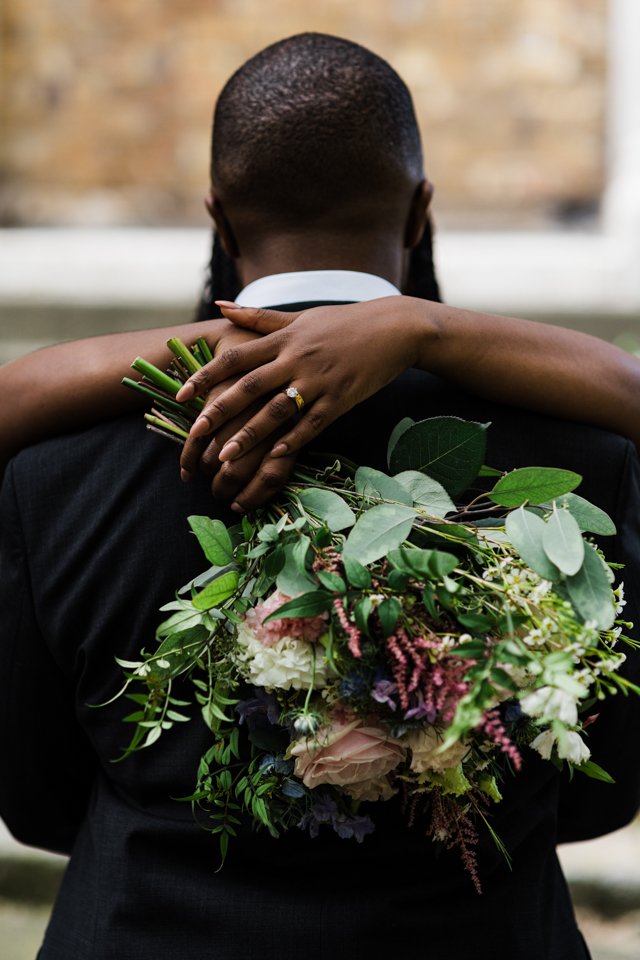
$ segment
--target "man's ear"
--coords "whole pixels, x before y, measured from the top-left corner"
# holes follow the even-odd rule
[[[223,250],[227,255],[233,259],[237,259],[241,256],[236,238],[222,205],[219,199],[211,189],[204,200],[205,206],[214,222],[216,231],[220,239]]]
[[[434,191],[434,187],[427,179],[423,179],[417,187],[411,205],[405,235],[405,248],[410,249],[417,247],[423,235],[429,215],[429,210]]]

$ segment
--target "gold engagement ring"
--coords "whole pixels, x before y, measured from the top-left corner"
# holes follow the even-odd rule
[[[290,398],[294,400],[296,404],[298,412],[302,411],[303,407],[305,406],[305,402],[302,396],[299,392],[296,387],[290,386],[285,389],[285,394]]]

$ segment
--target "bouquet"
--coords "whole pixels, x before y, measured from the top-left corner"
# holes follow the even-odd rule
[[[448,847],[457,847],[476,886],[480,885],[473,851],[479,823],[490,829],[490,806],[500,802],[503,777],[519,772],[526,751],[606,781],[610,777],[591,757],[584,733],[595,702],[619,690],[640,692],[619,673],[624,655],[623,589],[588,534],[612,535],[616,528],[604,512],[573,492],[582,478],[567,470],[531,467],[503,474],[484,466],[487,425],[441,416],[418,423],[405,419],[393,430],[388,447],[389,473],[339,460],[298,469],[277,502],[229,529],[219,520],[197,515],[188,519],[209,566],[164,606],[156,644],[136,661],[118,661],[127,674],[122,692],[137,704],[126,720],[136,725],[127,752],[152,746],[172,725],[190,720],[172,688],[178,678],[189,683],[212,742],[199,761],[192,801],[219,840],[222,860],[244,817],[278,837],[283,830],[301,827],[315,837],[322,827],[360,842],[375,829],[376,805],[398,794],[407,818]],[[153,427],[181,437],[198,410],[177,404],[170,397],[207,353],[192,353],[180,343],[172,376],[144,365],[143,389],[154,394],[159,407],[151,416]]]

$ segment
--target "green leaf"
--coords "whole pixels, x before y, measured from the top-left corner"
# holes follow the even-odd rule
[[[608,772],[591,760],[587,760],[575,768],[589,777],[595,779],[611,784],[615,784],[615,781]]]
[[[582,478],[574,472],[556,468],[540,467],[528,467],[514,470],[502,477],[487,495],[493,502],[506,507],[518,507],[525,503],[538,504],[565,494],[578,486]]]
[[[404,487],[412,495],[413,503],[427,508],[430,514],[439,518],[444,518],[448,513],[457,510],[455,505],[442,485],[431,477],[414,470],[408,470],[395,475],[394,479]]]
[[[392,453],[399,439],[409,428],[413,426],[415,422],[412,418],[406,417],[401,420],[393,429],[388,442],[387,453],[387,463],[390,465]]]
[[[225,526],[221,521],[204,516],[189,516],[188,520],[190,527],[196,536],[207,559],[212,564],[218,566],[225,566],[233,560],[233,549],[231,539]]]
[[[476,478],[483,463],[486,445],[486,430],[488,425],[467,421],[454,417],[437,417],[419,422],[405,430],[399,438],[391,454],[390,467],[393,474],[407,470],[415,470],[425,473],[442,484],[451,497],[455,497],[463,493]]]
[[[371,576],[367,568],[351,557],[347,556],[342,556],[345,573],[350,584],[354,587],[361,589],[368,589],[371,585]]]
[[[328,590],[334,593],[338,593],[342,594],[346,592],[346,585],[344,579],[340,576],[332,572],[319,570],[317,574],[318,579],[322,585]]]
[[[285,618],[302,618],[315,616],[331,608],[333,600],[332,595],[323,591],[310,591],[285,603],[266,617],[262,622]]]
[[[356,521],[355,515],[344,499],[334,492],[329,490],[317,488],[303,490],[299,495],[299,499],[305,509],[310,513],[326,523],[330,530],[337,531],[345,529],[354,525]]]
[[[575,519],[581,531],[588,532],[603,536],[615,535],[616,527],[613,521],[606,512],[575,493],[569,493],[555,501],[558,507],[565,507]]]
[[[364,466],[357,469],[354,480],[356,491],[365,497],[402,503],[408,506],[412,506],[413,498],[406,488],[395,479],[380,471],[373,468]]]
[[[388,553],[389,562],[401,570],[412,573],[420,578],[439,579],[445,577],[454,570],[458,563],[457,557],[444,551],[428,549],[400,547],[399,549],[393,550]]]
[[[151,669],[150,676],[155,679],[176,674],[183,665],[191,661],[199,646],[206,641],[209,633],[205,627],[200,625],[191,628],[183,629],[172,634],[162,641],[154,655],[154,659],[148,663]],[[168,666],[161,666],[158,661],[168,661]]]
[[[366,596],[359,600],[358,600],[354,606],[354,613],[356,624],[361,633],[368,635],[369,634],[368,625],[368,620],[373,608],[373,602],[369,596]]]
[[[307,573],[303,557],[305,556],[310,544],[309,538],[305,536],[294,544],[286,544],[284,548],[285,561],[284,565],[278,574],[276,582],[279,591],[291,598],[314,589],[314,583]]]
[[[615,609],[613,603],[612,592],[606,568],[595,548],[589,543],[584,543],[585,552],[583,565],[575,575],[567,577],[567,588],[572,605],[584,621],[595,621],[599,629],[606,630],[613,625],[615,618]]]
[[[585,554],[585,544],[576,521],[568,511],[555,509],[546,524],[543,533],[543,547],[548,558],[564,573],[571,576],[576,574],[582,565]]]
[[[237,571],[230,571],[208,584],[200,593],[193,598],[192,602],[194,607],[199,610],[206,610],[217,607],[232,595],[237,588],[238,584],[238,575]]]
[[[389,597],[380,603],[377,611],[384,636],[387,637],[392,634],[400,617],[402,610],[400,602],[394,597]]]
[[[480,633],[484,634],[490,631],[493,624],[490,618],[483,614],[471,613],[465,614],[457,614],[457,620],[462,626],[475,633]]]
[[[366,511],[358,520],[345,541],[344,554],[366,565],[384,556],[408,537],[416,514],[413,509],[401,504],[380,504]]]
[[[539,574],[542,578],[553,582],[560,578],[560,572],[558,568],[548,557],[544,550],[543,541],[546,524],[540,517],[525,508],[521,507],[507,515],[505,523],[505,529],[511,543],[522,559],[532,570]]]

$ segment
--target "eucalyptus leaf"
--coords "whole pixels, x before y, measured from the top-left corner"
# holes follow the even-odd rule
[[[610,583],[605,566],[595,548],[588,541],[585,546],[584,562],[578,573],[573,576],[567,577],[567,590],[572,604],[584,621],[595,621],[599,629],[604,630],[610,629],[615,619],[615,611]]]
[[[576,521],[582,532],[589,532],[603,536],[616,535],[616,525],[605,511],[575,493],[569,493],[554,501],[557,506],[565,508],[569,511]]]
[[[188,520],[190,527],[196,536],[207,559],[214,566],[225,566],[233,560],[233,549],[231,539],[225,525],[219,520],[203,516],[189,516]]]
[[[393,474],[407,470],[415,470],[425,473],[442,484],[451,497],[455,497],[463,493],[476,478],[483,464],[486,445],[486,435],[487,425],[452,417],[435,417],[415,424],[404,431],[393,448],[390,458],[390,467]]]
[[[311,488],[300,492],[299,499],[305,509],[310,513],[326,523],[330,530],[337,531],[352,527],[356,521],[355,515],[344,499],[332,491],[319,488]]]
[[[582,478],[576,473],[558,468],[540,467],[527,467],[513,470],[501,478],[487,495],[496,504],[507,507],[518,507],[525,503],[538,504],[553,499],[569,492],[579,485]]]
[[[406,417],[401,420],[393,429],[388,442],[387,453],[387,463],[390,464],[392,453],[399,439],[409,428],[413,426],[415,422],[412,418]]]
[[[301,555],[306,553],[310,543],[309,538],[305,536],[298,542],[294,544],[289,543],[285,545],[284,550],[285,559],[284,564],[277,576],[276,584],[279,591],[289,597],[294,597],[314,589],[314,583],[307,573],[305,565],[301,560]]]
[[[238,575],[237,571],[230,571],[209,584],[199,593],[193,598],[192,602],[194,607],[199,610],[206,610],[217,607],[232,595],[237,588],[238,584]]]
[[[585,555],[585,544],[576,520],[567,510],[554,508],[552,515],[545,524],[542,541],[546,555],[562,572],[570,576],[575,575],[582,565]]]
[[[456,506],[443,486],[436,480],[418,471],[408,470],[395,475],[394,479],[410,493],[414,504],[427,508],[430,514],[439,518],[444,518],[447,514],[456,510]]]
[[[505,522],[505,529],[511,543],[524,562],[544,579],[554,582],[560,578],[560,569],[548,558],[543,545],[543,538],[546,528],[546,524],[540,517],[521,506],[509,514]]]
[[[358,520],[345,541],[344,554],[365,565],[383,557],[407,538],[416,515],[414,510],[402,504],[380,504],[366,511]]]
[[[357,469],[354,480],[356,491],[365,497],[402,503],[407,506],[412,506],[413,498],[410,492],[400,483],[395,479],[380,471],[373,468],[364,466]]]

